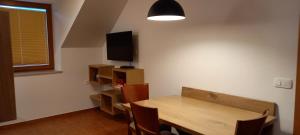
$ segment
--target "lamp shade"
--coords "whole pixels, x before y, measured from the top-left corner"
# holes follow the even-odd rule
[[[182,20],[186,18],[185,15],[184,11],[182,7],[179,3],[174,0],[159,0],[153,4],[148,13],[148,17],[147,18],[148,20],[159,21],[171,21]]]

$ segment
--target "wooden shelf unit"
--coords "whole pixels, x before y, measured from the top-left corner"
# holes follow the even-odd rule
[[[89,65],[89,80],[91,84],[111,84],[112,82],[112,70],[114,67],[113,65],[109,65],[100,64],[96,65]]]
[[[103,85],[107,84],[111,84],[112,86],[113,87],[117,85],[120,80],[126,84],[143,84],[144,82],[144,70],[142,69],[126,69],[116,68],[115,69],[113,65],[109,65],[100,64],[96,65],[89,65],[89,80],[91,84]],[[90,98],[98,105],[99,105],[101,110],[111,115],[115,115],[119,113],[120,111],[124,111],[120,105],[122,99],[121,98],[121,91],[118,89],[111,89],[113,90],[108,90],[100,92],[99,94],[91,95]]]

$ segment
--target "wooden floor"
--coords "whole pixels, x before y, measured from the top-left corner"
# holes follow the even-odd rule
[[[95,109],[90,109],[92,110],[88,110],[69,114],[43,119],[25,123],[14,125],[0,127],[0,135],[127,135],[127,128],[126,121],[122,118],[115,118],[100,111]]]

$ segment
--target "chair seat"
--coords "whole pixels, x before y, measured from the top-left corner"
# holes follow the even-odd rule
[[[160,134],[163,135],[176,135],[174,134],[169,131],[160,131]]]

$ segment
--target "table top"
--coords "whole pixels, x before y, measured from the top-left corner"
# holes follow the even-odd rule
[[[218,135],[234,135],[235,131],[236,125],[237,120],[245,120],[254,119],[262,115],[258,113],[250,111],[223,105],[196,99],[186,97],[178,96],[168,96],[166,97],[162,97],[136,102],[137,104],[148,107],[158,108],[159,114],[159,119],[163,122],[171,125],[176,128],[180,128],[193,134]],[[274,124],[275,117],[269,116],[266,121],[266,125]],[[129,109],[130,105],[128,104],[124,104],[125,108]]]

